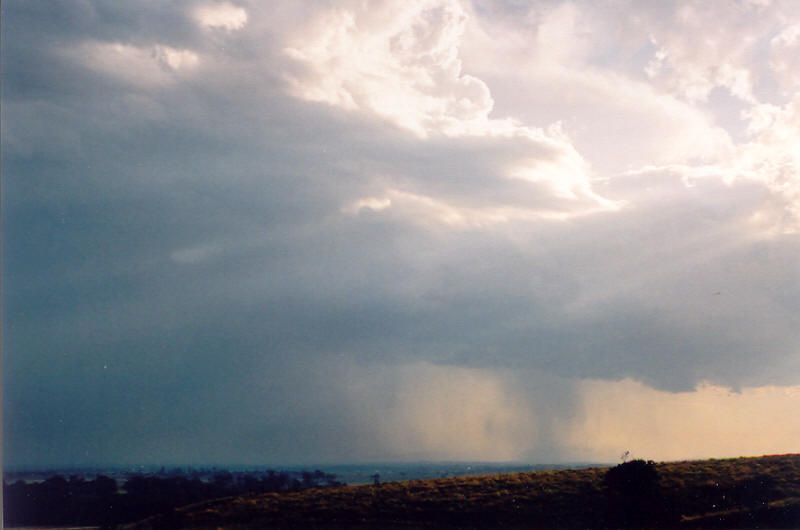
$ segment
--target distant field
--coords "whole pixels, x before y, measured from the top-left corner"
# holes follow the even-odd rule
[[[237,497],[205,502],[175,510],[169,514],[145,521],[130,528],[383,528],[594,528],[614,525],[615,520],[626,521],[620,507],[635,510],[650,502],[644,526],[710,528],[755,528],[800,527],[800,455],[771,456],[652,464],[658,478],[645,498],[634,483],[632,489],[616,489],[603,480],[609,468],[596,468],[408,481]]]

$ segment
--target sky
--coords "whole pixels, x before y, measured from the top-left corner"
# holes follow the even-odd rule
[[[285,464],[441,460],[615,463],[626,450],[641,458],[664,460],[800,452],[800,406],[800,13],[794,0],[639,1],[399,0],[114,2],[10,0],[2,3],[2,323],[3,460],[6,466],[77,466],[91,464]]]

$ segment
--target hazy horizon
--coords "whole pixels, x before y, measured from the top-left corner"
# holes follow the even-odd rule
[[[800,200],[800,12],[790,0],[665,1],[361,0],[324,1],[49,2],[11,0],[2,3],[2,328],[3,463],[10,466],[102,462],[602,461],[615,463],[626,450],[635,458],[671,460],[800,452]]]
[[[310,460],[306,462],[259,463],[213,462],[179,463],[163,462],[141,463],[128,462],[90,463],[79,465],[68,465],[40,463],[34,466],[22,466],[4,467],[4,472],[19,473],[29,472],[36,473],[55,471],[105,470],[112,471],[127,471],[143,469],[148,473],[163,470],[168,473],[180,470],[184,472],[191,470],[209,470],[216,469],[223,471],[294,470],[313,470],[317,468],[328,471],[337,469],[381,467],[390,468],[398,468],[418,466],[434,466],[438,467],[455,466],[481,466],[499,470],[505,468],[559,468],[573,466],[608,466],[620,463],[619,459],[615,462],[594,462],[574,461],[552,462],[498,461],[444,460],[419,461],[407,460],[385,461],[317,462]]]

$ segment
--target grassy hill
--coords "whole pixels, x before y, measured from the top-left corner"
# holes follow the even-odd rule
[[[655,471],[655,483],[647,498],[641,497],[636,477],[621,490],[604,479],[609,468],[552,471],[402,482],[267,494],[221,499],[188,506],[132,526],[139,529],[176,527],[189,528],[596,528],[626,524],[619,511],[640,509],[644,502],[648,510],[646,523],[626,523],[651,527],[721,528],[753,528],[800,527],[800,455],[777,455],[773,456],[653,464],[647,467]]]

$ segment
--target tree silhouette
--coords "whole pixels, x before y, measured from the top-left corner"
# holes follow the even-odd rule
[[[654,462],[638,459],[625,462],[607,471],[603,481],[607,490],[608,500],[607,524],[612,527],[637,527],[667,523],[667,514],[659,486],[659,476]]]

